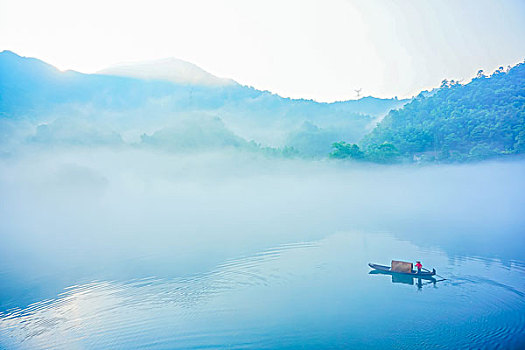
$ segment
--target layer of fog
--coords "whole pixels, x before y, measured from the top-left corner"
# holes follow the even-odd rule
[[[375,125],[374,119],[368,116],[352,115],[344,119],[331,118],[327,116],[324,121],[313,118],[269,118],[264,115],[253,118],[245,118],[246,114],[239,111],[224,111],[175,112],[167,113],[150,109],[124,113],[93,110],[83,107],[70,107],[36,118],[0,119],[0,153],[16,152],[21,146],[37,143],[47,147],[56,145],[115,146],[150,146],[154,144],[156,148],[161,148],[176,152],[198,151],[217,149],[222,147],[251,148],[248,144],[277,148],[293,147],[300,156],[325,158],[332,150],[332,144],[339,141],[356,142]]]
[[[249,152],[196,153],[184,155],[145,149],[141,150],[106,148],[64,147],[42,148],[32,147],[0,159],[0,232],[2,240],[0,247],[0,277],[4,286],[3,297],[16,292],[16,288],[58,288],[53,293],[72,283],[97,279],[121,280],[153,276],[182,276],[205,271],[229,258],[247,255],[280,244],[317,240],[338,231],[359,230],[366,232],[386,231],[422,246],[438,246],[454,256],[480,256],[511,260],[523,260],[525,213],[525,165],[524,161],[422,167],[374,166],[343,162],[272,158]],[[58,280],[56,286],[48,282],[51,277]]]

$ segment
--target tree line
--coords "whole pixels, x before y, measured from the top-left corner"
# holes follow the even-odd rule
[[[525,153],[525,62],[512,67],[501,67],[488,77],[481,69],[475,78],[466,85],[453,80],[444,80],[438,90],[423,92],[399,110],[393,110],[368,134],[357,144],[350,144],[339,142],[333,144],[332,158],[389,163],[404,161],[458,162],[485,159]]]

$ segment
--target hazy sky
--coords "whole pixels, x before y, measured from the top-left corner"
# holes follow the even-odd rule
[[[525,1],[447,0],[361,0],[248,1],[244,0],[141,1],[123,0],[114,1],[102,0],[79,1],[65,0],[0,0],[0,50],[11,50],[22,55],[40,58],[62,69],[72,69],[89,73],[119,62],[175,57],[189,61],[216,75],[235,79],[241,83],[272,91],[284,96],[310,98],[327,101],[355,98],[354,89],[362,88],[362,94],[383,97],[406,97],[438,85],[443,78],[469,80],[479,68],[491,71],[500,66],[512,65],[525,59]]]

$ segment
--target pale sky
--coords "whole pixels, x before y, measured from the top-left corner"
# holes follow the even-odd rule
[[[274,92],[286,97],[311,98],[322,102],[356,98],[355,89],[362,88],[362,94],[380,97],[410,97],[422,90],[437,86],[445,78],[469,81],[480,68],[490,72],[500,66],[513,65],[525,59],[525,1],[467,0],[302,0],[271,0],[257,1],[241,0],[143,1],[121,0],[116,1],[104,0],[75,1],[71,0],[0,0],[0,50],[10,50],[24,56],[36,57],[61,68],[91,73],[116,63],[174,57],[189,61],[218,76],[231,78],[243,84]]]

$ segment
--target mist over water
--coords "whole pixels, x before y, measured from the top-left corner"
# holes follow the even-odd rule
[[[152,149],[59,147],[44,149],[30,147],[0,159],[0,230],[3,238],[0,248],[0,344],[9,348],[131,347],[186,348],[207,346],[223,348],[318,345],[390,347],[401,337],[407,346],[419,344],[407,331],[417,323],[432,348],[444,334],[432,327],[448,316],[452,321],[438,330],[447,332],[448,345],[507,341],[509,345],[523,344],[524,245],[525,164],[524,160],[457,165],[421,166],[384,166],[322,160],[279,159],[248,152],[176,154]],[[414,281],[410,286],[390,282],[390,276],[368,276],[368,261],[388,265],[391,259],[419,260],[450,280],[420,289],[424,296],[413,303]],[[429,311],[437,316],[422,322],[415,314]],[[465,328],[463,341],[451,333],[455,326]],[[393,336],[373,330],[377,325],[389,330]],[[492,334],[495,323],[503,327],[501,334]],[[466,310],[466,302],[478,305]],[[377,340],[362,339],[364,333]],[[480,337],[484,326],[489,334]],[[393,329],[392,319],[399,321]]]
[[[497,5],[407,1],[384,10],[385,2],[369,8],[357,1],[305,2],[287,7],[281,3],[205,2],[194,6],[185,1],[116,6],[66,6],[64,1],[27,4],[0,2],[0,253],[0,350],[58,349],[525,349],[525,64],[522,55],[524,12],[506,3]],[[57,69],[50,62],[77,67],[107,63],[118,57],[125,61],[92,74]],[[394,260],[423,263],[423,271],[407,273],[389,269]],[[277,92],[290,83],[304,93],[281,96]],[[342,87],[343,94],[334,94],[334,84]],[[382,80],[391,74],[395,85]],[[392,95],[377,95],[385,87]],[[182,30],[165,30],[178,24]],[[277,62],[283,73],[275,75]]]

